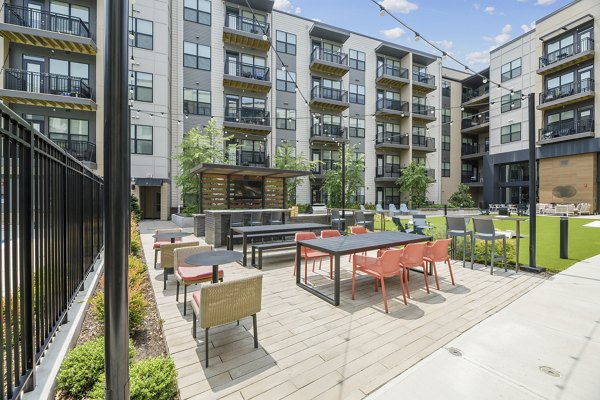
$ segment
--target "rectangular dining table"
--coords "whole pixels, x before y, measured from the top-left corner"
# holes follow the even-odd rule
[[[346,255],[384,248],[398,246],[426,241],[430,241],[433,237],[424,235],[411,234],[400,232],[389,231],[385,232],[376,232],[365,234],[335,237],[329,238],[298,241],[296,249],[296,284],[302,288],[322,299],[336,306],[340,304],[340,257]],[[334,259],[334,296],[333,298],[315,288],[302,283],[301,276],[301,248],[302,246],[332,255]]]

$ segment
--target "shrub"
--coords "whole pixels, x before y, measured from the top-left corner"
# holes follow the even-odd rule
[[[137,223],[135,219],[132,214],[130,225],[130,253],[140,258],[142,254],[142,246],[141,239]]]
[[[96,383],[100,374],[104,372],[104,337],[101,336],[73,348],[67,355],[59,371],[57,378],[59,389],[76,398],[82,398]],[[132,341],[130,339],[129,346],[130,359],[134,358],[134,349]]]
[[[371,203],[365,203],[364,206],[366,210],[375,210],[376,208],[375,204]]]
[[[301,214],[306,213],[310,205],[308,204],[298,204],[296,205],[298,208],[298,212]]]
[[[467,208],[474,207],[474,202],[470,193],[470,189],[465,183],[460,183],[457,189],[457,191],[452,194],[448,200],[449,204],[450,204],[456,207],[463,207]]]
[[[514,240],[507,239],[506,248],[507,259],[509,265],[514,265],[516,257],[516,245]],[[477,263],[484,264],[485,242],[481,240],[476,240],[474,261]],[[456,260],[462,260],[463,256],[462,255],[463,246],[461,240],[457,240]],[[502,240],[496,240],[495,257],[502,256]],[[489,265],[491,261],[491,242],[488,242],[488,251],[487,264]],[[466,259],[470,261],[470,243],[467,243],[467,250]],[[495,261],[495,267],[503,266],[502,262]]]
[[[142,211],[140,205],[139,200],[135,195],[131,194],[130,197],[130,209],[132,218],[137,222],[141,220],[142,216]]]
[[[147,314],[146,308],[148,304],[143,295],[139,286],[129,290],[129,299],[128,303],[129,311],[129,334],[132,335],[138,330]],[[92,314],[99,323],[103,323],[105,314],[104,301],[104,291],[100,291],[95,295],[94,295],[90,301]]]
[[[134,287],[140,286],[146,276],[147,266],[141,259],[131,256],[129,256],[128,261],[128,280],[129,278],[128,284],[130,289]]]
[[[131,365],[130,372],[130,400],[172,400],[177,394],[177,386],[175,366],[171,358],[165,357],[155,357],[146,359]],[[104,400],[104,395],[105,379],[103,373],[97,381],[93,389],[88,395],[89,400]]]

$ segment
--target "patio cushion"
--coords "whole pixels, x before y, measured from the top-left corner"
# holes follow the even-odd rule
[[[157,241],[155,242],[154,243],[153,248],[156,249],[160,249],[162,244],[167,244],[171,242],[169,241]]]
[[[185,267],[179,266],[176,271],[184,282],[188,281],[209,280],[212,278],[212,267],[208,266],[190,267]],[[219,277],[223,277],[223,270],[219,267]]]
[[[199,307],[200,303],[200,296],[201,292],[199,291],[194,291],[192,295],[192,299]]]

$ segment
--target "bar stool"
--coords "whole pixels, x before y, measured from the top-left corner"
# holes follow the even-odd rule
[[[363,211],[356,211],[354,214],[355,221],[355,225],[364,227],[367,229],[374,230],[373,223],[374,222],[368,221],[366,220],[365,215]]]
[[[339,211],[340,210],[332,210],[331,213],[331,225],[337,229],[341,231],[345,231],[345,218],[341,218]]]
[[[252,212],[251,217],[251,221],[250,225],[253,226],[258,226],[263,225],[262,214],[262,212]]]
[[[507,272],[506,243],[506,235],[502,233],[496,232],[492,219],[487,219],[473,218],[474,231],[471,242],[471,269],[473,269],[473,265],[475,242],[476,239],[485,240],[484,266],[487,266],[488,241],[491,241],[491,255],[490,274],[493,274],[493,270],[495,258],[495,245],[496,239],[502,239],[503,247],[503,254],[502,259],[504,262],[504,268]]]
[[[446,216],[446,238],[452,238],[451,254],[453,259],[456,259],[456,238],[461,237],[463,238],[463,268],[467,267],[466,266],[466,250],[467,236],[470,236],[472,241],[473,232],[467,228],[467,223],[468,217],[450,217]],[[473,257],[471,257],[471,263],[473,263]]]

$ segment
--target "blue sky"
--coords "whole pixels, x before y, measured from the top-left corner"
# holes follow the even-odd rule
[[[391,12],[426,38],[437,43],[449,53],[476,70],[486,67],[489,61],[489,50],[502,44],[520,35],[533,26],[535,21],[569,3],[570,0],[384,0],[378,0]],[[275,0],[275,8],[361,33],[432,53],[439,53],[421,41],[415,42],[413,33],[408,32],[389,16],[380,16],[377,6],[369,0]],[[451,67],[458,67],[452,62],[444,63]]]

